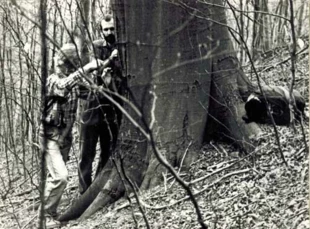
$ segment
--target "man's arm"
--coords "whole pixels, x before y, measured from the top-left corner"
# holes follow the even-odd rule
[[[116,49],[114,49],[111,54],[107,59],[102,60],[100,60],[104,62],[102,66],[100,66],[100,68],[98,70],[100,73],[104,68],[109,67],[114,64],[118,57],[118,50]],[[95,58],[94,60],[96,60]]]
[[[107,59],[103,60],[98,59],[94,59],[91,61],[101,61],[102,64],[101,65],[97,70],[100,72],[103,68],[104,69],[114,63],[118,56],[118,50],[114,49],[111,54]],[[80,98],[86,100],[91,100],[93,97],[93,95],[91,91],[90,90],[82,84],[88,84],[85,79],[85,82],[83,82],[79,89],[80,89],[79,99]]]
[[[108,66],[113,59],[112,54],[108,59],[104,61],[97,59],[92,60],[92,61],[87,64],[82,68],[80,68],[76,71],[68,76],[63,78],[61,78],[56,74],[51,75],[48,80],[47,84],[48,90],[50,96],[56,96],[65,97],[70,90],[79,82],[81,82],[87,84],[87,83],[86,79],[82,75],[87,74],[94,70],[99,69],[97,68]]]
[[[112,59],[110,58],[106,59],[108,60],[103,61],[99,59],[95,59],[90,62],[84,66],[68,76],[68,77],[61,79],[58,83],[58,87],[61,88],[65,88],[70,89],[76,85],[76,83],[81,81],[83,82],[87,82],[83,77],[84,74],[87,74],[94,70],[108,65]]]

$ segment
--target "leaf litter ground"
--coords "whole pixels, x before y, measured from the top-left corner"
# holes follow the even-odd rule
[[[189,173],[180,175],[189,182],[203,177],[205,178],[192,184],[192,189],[195,193],[206,224],[211,228],[290,228],[303,229],[310,228],[308,210],[308,181],[308,153],[302,135],[300,124],[296,124],[295,129],[291,127],[277,127],[283,152],[288,163],[287,168],[281,159],[274,135],[273,128],[267,125],[261,125],[264,135],[258,140],[260,143],[253,154],[241,157],[234,147],[225,143],[211,142],[201,149],[198,160],[194,162]],[[151,228],[200,228],[194,208],[190,201],[186,199],[186,193],[169,174],[162,174],[165,178],[161,186],[138,193]],[[12,183],[12,188],[7,191],[5,187],[6,181],[2,179],[0,210],[0,228],[33,228],[37,213],[34,207],[38,202],[38,192],[28,179],[22,183],[18,177]],[[96,213],[89,219],[82,222],[72,221],[62,228],[83,229],[108,228],[145,228],[145,223],[134,197],[130,194],[133,204],[129,205],[125,197]],[[70,180],[65,192],[60,208],[64,210],[78,197],[77,184],[77,155],[73,154],[68,164]],[[285,86],[290,84],[290,65],[276,66],[269,71],[264,73],[264,80],[269,84]],[[309,113],[308,88],[308,60],[304,57],[298,61],[295,88],[300,91],[307,100],[306,113]],[[272,58],[261,65],[270,65],[280,62],[276,58]],[[4,157],[0,166],[1,175],[5,173]],[[308,141],[308,120],[305,124],[306,135]],[[33,184],[38,182],[35,176]]]

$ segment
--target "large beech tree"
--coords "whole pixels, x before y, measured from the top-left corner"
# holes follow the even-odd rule
[[[128,76],[128,89],[126,96],[131,102],[140,109],[142,116],[138,114],[126,102],[123,107],[145,131],[153,136],[158,151],[165,156],[172,167],[180,166],[181,161],[184,171],[188,168],[190,164],[197,156],[195,152],[209,139],[214,136],[227,139],[244,151],[249,152],[254,149],[250,142],[250,138],[260,133],[260,129],[255,123],[245,124],[240,117],[244,114],[244,100],[251,91],[250,85],[241,69],[229,36],[224,8],[218,5],[223,5],[223,1],[213,0],[202,1],[182,0],[178,1],[148,0],[114,0],[112,4],[114,9],[117,24],[118,38],[124,70],[124,75]],[[123,117],[117,148],[109,162],[87,191],[61,216],[59,220],[68,220],[80,217],[86,218],[102,207],[113,202],[124,194],[125,190],[119,168],[122,163],[127,177],[139,187],[146,189],[158,184],[165,169],[157,160],[153,152],[154,146],[144,134],[131,122],[127,118]]]

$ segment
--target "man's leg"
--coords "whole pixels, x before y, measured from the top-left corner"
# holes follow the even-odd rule
[[[67,163],[68,159],[69,161],[69,156],[70,150],[72,146],[73,137],[72,134],[69,134],[65,139],[64,145],[62,149],[61,147],[61,153],[63,157],[64,162]]]
[[[107,122],[109,121],[107,121],[102,124],[101,123],[102,128],[100,128],[100,147],[101,151],[100,152],[100,156],[98,166],[96,172],[96,176],[97,176],[106,164],[112,152],[115,148],[116,143],[118,134],[118,124],[114,121]]]
[[[68,172],[60,150],[57,141],[49,138],[47,140],[45,160],[49,174],[46,183],[44,197],[45,195],[45,204],[44,208],[46,212],[53,216],[57,214],[57,209],[58,205],[68,181]]]
[[[96,146],[98,139],[98,126],[94,125],[86,125],[82,124],[81,126],[80,139],[80,149],[79,166],[78,170],[79,180],[79,190],[81,194],[85,192],[90,185],[92,181],[91,179],[92,171],[92,164],[94,160],[96,151]]]

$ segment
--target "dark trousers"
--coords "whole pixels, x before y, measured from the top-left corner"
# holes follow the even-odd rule
[[[107,162],[112,151],[114,150],[116,143],[118,131],[118,125],[116,121],[105,121],[101,123],[94,125],[87,125],[83,124],[81,125],[80,140],[80,149],[79,168],[78,172],[79,178],[79,189],[80,193],[84,193],[91,184],[92,182],[91,175],[92,177],[92,166],[96,153],[96,146],[99,138],[100,142],[100,154],[99,163],[96,172],[95,176],[97,176],[100,172]]]

